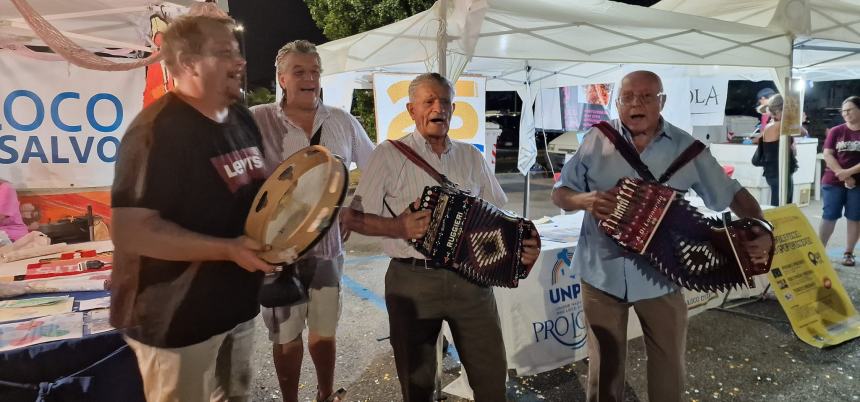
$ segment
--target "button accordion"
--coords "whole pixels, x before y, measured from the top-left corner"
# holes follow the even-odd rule
[[[500,209],[486,201],[452,187],[430,186],[424,188],[419,209],[428,209],[432,211],[428,230],[423,238],[410,241],[414,248],[428,258],[441,265],[447,266],[473,282],[484,286],[517,287],[519,279],[526,278],[531,268],[521,263],[522,240],[530,238],[535,227],[531,221],[518,217]]]
[[[617,203],[611,217],[599,222],[600,229],[620,246],[632,252],[646,256],[655,267],[678,285],[694,290],[707,291],[725,290],[741,285],[755,287],[752,276],[768,273],[772,261],[773,247],[766,264],[757,264],[751,261],[745,249],[745,244],[756,237],[751,228],[759,226],[772,236],[772,228],[767,222],[748,218],[732,221],[728,212],[721,219],[705,217],[670,187],[658,183],[628,177],[622,178],[611,192],[616,195]]]

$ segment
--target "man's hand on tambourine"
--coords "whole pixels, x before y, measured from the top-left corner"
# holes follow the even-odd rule
[[[591,213],[597,220],[603,220],[609,217],[615,209],[617,202],[616,196],[609,192],[592,191],[586,194],[586,203],[585,210]]]
[[[533,230],[531,232],[531,237],[522,241],[522,245],[521,262],[525,265],[530,267],[535,263],[539,255],[540,251],[540,246],[539,235],[537,231]]]
[[[275,267],[263,260],[258,256],[258,252],[263,251],[263,245],[247,236],[241,236],[236,238],[227,240],[226,249],[228,259],[236,263],[249,272],[261,271],[265,273],[274,273]]]
[[[769,254],[773,245],[773,239],[770,233],[762,227],[754,226],[750,230],[757,236],[746,243],[746,249],[751,261],[756,264],[767,264],[769,258]]]
[[[398,237],[404,239],[417,239],[423,237],[429,226],[431,211],[426,209],[419,209],[420,201],[419,197],[411,206],[406,208],[401,214],[396,217],[397,228],[398,232]]]

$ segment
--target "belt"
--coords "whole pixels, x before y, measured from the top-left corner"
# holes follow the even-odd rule
[[[450,268],[448,265],[437,263],[432,260],[427,259],[413,258],[392,258],[393,260],[403,264],[412,266],[425,268],[429,269],[434,268]]]

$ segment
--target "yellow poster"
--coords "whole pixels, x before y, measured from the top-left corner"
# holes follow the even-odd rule
[[[795,204],[764,211],[765,218],[775,226],[774,233],[776,241],[775,253],[771,270],[767,277],[797,336],[806,343],[821,348],[836,345],[860,336],[860,318],[831,264],[815,231]]]
[[[373,76],[374,102],[377,132],[377,142],[381,143],[387,139],[398,139],[414,131],[415,125],[406,108],[408,101],[408,86],[418,74],[407,74],[377,73]],[[449,134],[451,138],[473,144],[484,153],[485,144],[485,103],[486,77],[463,75],[455,84],[455,108],[451,120]]]

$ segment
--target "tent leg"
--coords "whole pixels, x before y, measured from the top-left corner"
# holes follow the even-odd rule
[[[526,174],[525,177],[524,187],[523,210],[522,214],[524,218],[528,218],[529,203],[530,193],[530,174]]]

